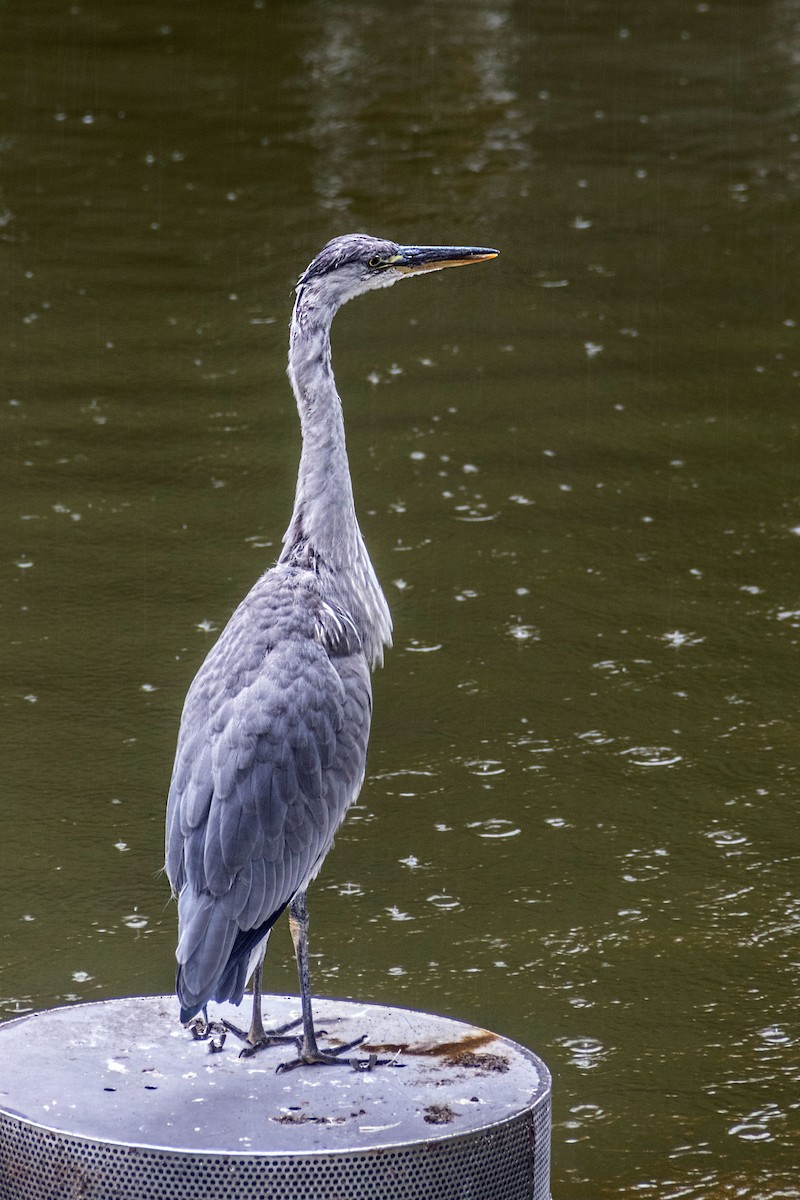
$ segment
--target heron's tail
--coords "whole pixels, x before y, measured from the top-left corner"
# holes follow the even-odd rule
[[[176,992],[181,1005],[180,1019],[182,1023],[189,1022],[212,999],[218,1003],[228,1001],[234,1004],[241,1002],[248,978],[257,961],[253,953],[265,939],[285,908],[285,904],[255,929],[243,930],[228,918],[219,900],[207,893],[193,894],[185,900],[186,888],[179,898],[179,909],[188,910],[177,949],[178,966],[176,977]]]

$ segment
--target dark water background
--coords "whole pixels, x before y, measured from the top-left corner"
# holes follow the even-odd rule
[[[770,1200],[800,1196],[800,1077],[797,750],[800,324],[800,4],[797,0],[375,3],[10,1],[0,4],[0,709],[3,731],[0,959],[0,1016],[72,1001],[171,989],[175,920],[161,866],[163,810],[182,696],[232,607],[275,556],[293,499],[299,429],[284,370],[292,282],[328,236],[358,229],[402,240],[499,245],[497,262],[415,281],[354,303],[336,319],[334,350],[361,522],[395,615],[396,645],[379,677],[368,784],[312,895],[317,991],[445,1011],[533,1045],[553,1069],[555,1200],[631,1197]],[[295,990],[290,940],[280,933],[270,947],[268,987]]]

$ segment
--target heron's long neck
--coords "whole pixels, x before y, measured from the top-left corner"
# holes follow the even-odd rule
[[[346,447],[342,408],[332,371],[330,352],[330,326],[334,311],[299,289],[291,324],[288,374],[296,397],[302,432],[302,447],[293,514],[284,539],[284,548],[279,561],[310,565],[320,574],[331,597],[346,608],[358,625],[367,656],[371,662],[381,661],[383,646],[391,643],[391,622],[388,607],[371,563],[357,522]]]

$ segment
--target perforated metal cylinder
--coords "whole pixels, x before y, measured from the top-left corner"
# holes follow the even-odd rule
[[[333,1000],[315,1000],[315,1019],[328,1047],[367,1034],[358,1056],[374,1053],[386,1062],[365,1073],[345,1064],[275,1074],[275,1066],[293,1055],[292,1047],[272,1047],[251,1058],[238,1058],[239,1042],[229,1033],[221,1050],[210,1053],[211,1041],[195,1041],[180,1026],[172,997],[141,997],[53,1010],[16,1019],[0,1027],[0,1200],[549,1200],[550,1110],[551,1088],[548,1070],[533,1052],[487,1031],[426,1013]],[[296,997],[264,997],[265,1019],[277,1026],[300,1015]],[[240,1022],[241,1011],[222,1005],[213,1013]]]

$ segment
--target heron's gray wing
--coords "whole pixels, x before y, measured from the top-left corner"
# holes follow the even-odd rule
[[[167,814],[167,872],[179,902],[179,994],[185,1009],[198,1008],[212,995],[220,1000],[220,983],[234,978],[239,999],[245,976],[231,968],[259,942],[292,898],[316,875],[337,829],[363,782],[371,711],[369,672],[354,625],[342,610],[322,602],[314,575],[294,568],[276,568],[263,577],[239,607],[190,688],[183,714]]]

